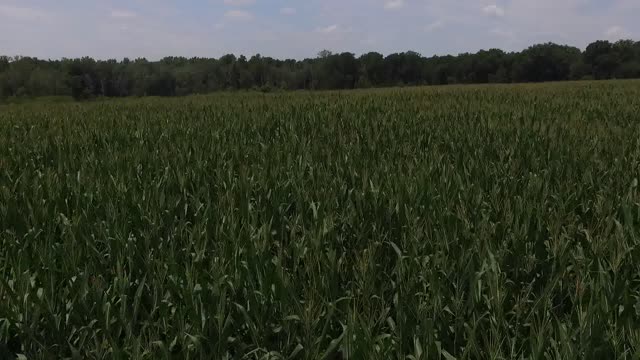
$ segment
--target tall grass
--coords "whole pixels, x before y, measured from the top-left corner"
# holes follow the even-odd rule
[[[33,359],[635,359],[640,355],[640,85],[637,81],[486,87],[453,87],[375,91],[219,96],[92,103],[15,106],[0,108],[0,348]]]

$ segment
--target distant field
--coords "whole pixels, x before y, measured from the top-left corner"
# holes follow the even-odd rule
[[[22,353],[30,359],[629,359],[640,357],[640,82],[634,81],[523,85],[436,87],[343,92],[263,94],[225,94],[197,97],[76,103],[7,105],[0,107],[0,353]]]

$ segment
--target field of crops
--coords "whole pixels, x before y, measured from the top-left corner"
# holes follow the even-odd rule
[[[316,93],[260,94],[243,93],[168,99],[144,99],[87,103],[0,105],[0,354],[22,354],[33,359],[638,359],[640,348],[640,81],[526,85],[447,87]]]

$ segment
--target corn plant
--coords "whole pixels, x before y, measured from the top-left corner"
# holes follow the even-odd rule
[[[640,84],[636,80],[530,85],[443,87],[341,92],[269,94],[224,94],[168,99],[144,99],[75,103],[0,106],[0,356],[39,359],[634,359],[640,358]]]

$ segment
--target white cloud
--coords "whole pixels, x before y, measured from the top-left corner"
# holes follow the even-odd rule
[[[296,14],[296,9],[294,8],[289,7],[285,7],[279,10],[282,15],[292,15]]]
[[[323,27],[316,29],[317,32],[327,34],[335,32],[339,29],[339,26],[335,24],[324,27]]]
[[[389,0],[385,3],[384,8],[390,10],[398,9],[404,7],[405,4],[404,0]]]
[[[249,6],[254,4],[255,2],[255,0],[224,0],[224,2],[226,5],[235,6]]]
[[[39,20],[48,17],[48,14],[38,9],[26,7],[20,7],[8,5],[0,5],[0,17],[4,17],[16,20],[29,21]]]
[[[234,20],[239,20],[248,21],[253,19],[253,14],[247,11],[239,10],[232,10],[228,11],[224,14],[225,18],[231,19]]]
[[[426,26],[425,29],[426,31],[431,32],[442,28],[443,26],[444,28],[445,22],[442,20],[437,20]]]
[[[137,16],[136,13],[126,10],[115,10],[111,11],[111,17],[118,18],[134,18]]]
[[[483,8],[482,10],[484,14],[490,16],[502,17],[506,14],[503,8],[497,5],[493,4],[492,4]]]
[[[606,37],[611,40],[618,40],[628,35],[622,27],[615,25],[617,26],[612,26],[607,29],[606,28],[605,35]]]

